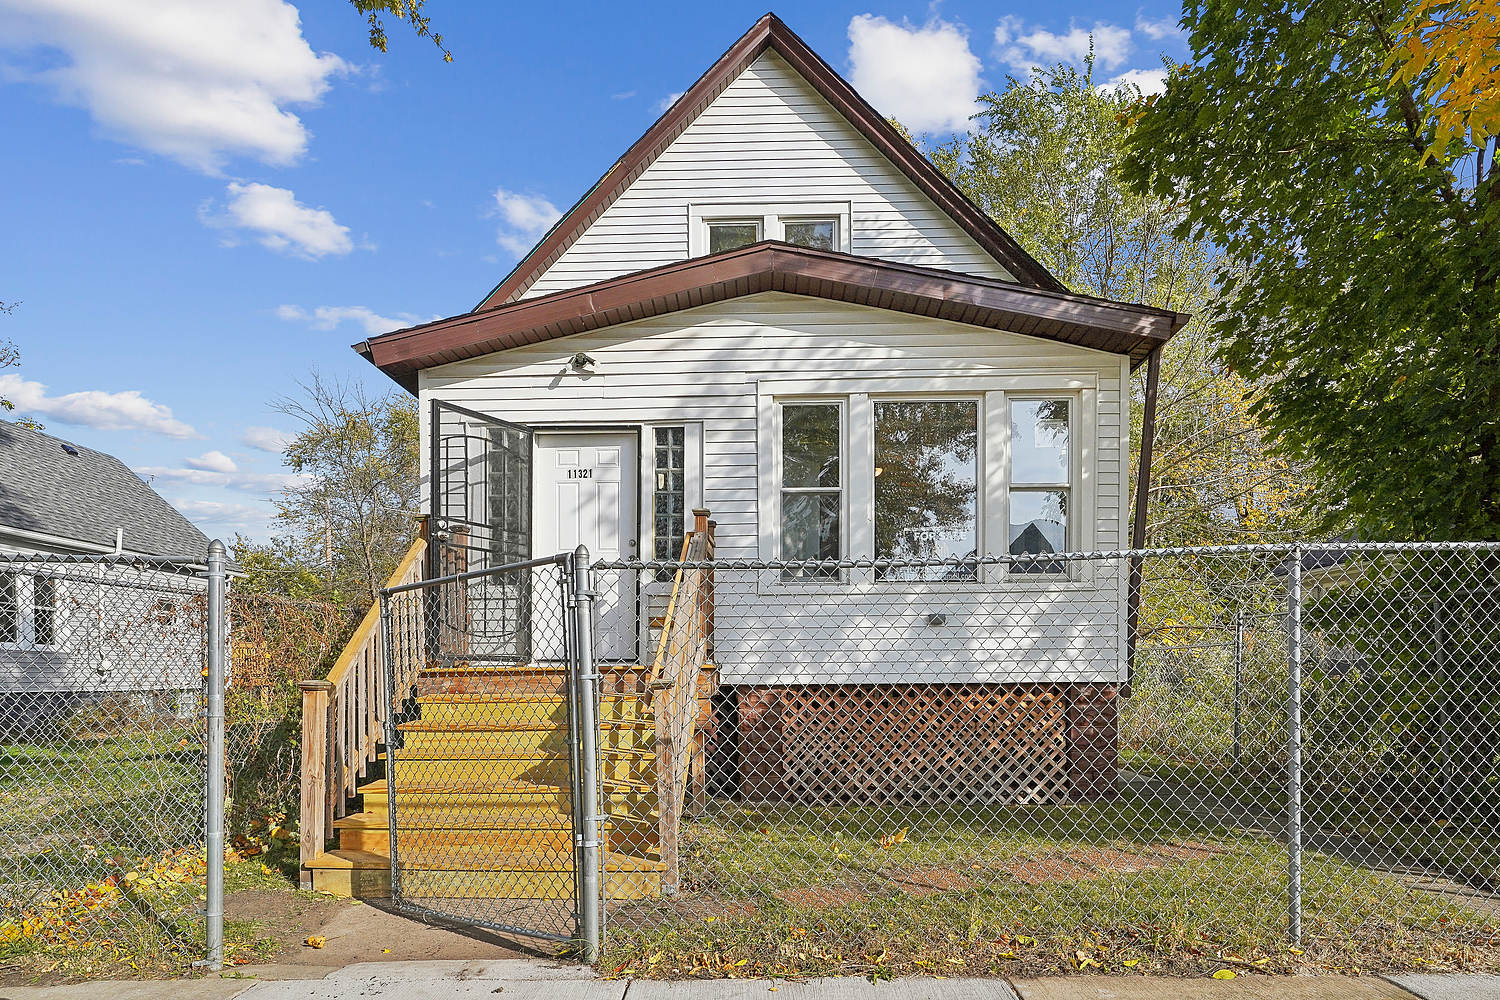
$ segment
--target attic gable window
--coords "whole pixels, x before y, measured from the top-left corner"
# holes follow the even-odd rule
[[[757,222],[726,221],[708,223],[708,252],[712,254],[719,253],[744,247],[760,241],[761,225]]]
[[[838,250],[838,223],[836,219],[815,219],[813,220],[789,220],[784,223],[784,241],[793,245],[828,251]]]
[[[851,204],[847,202],[789,203],[689,205],[689,257],[697,257],[735,250],[763,240],[773,240],[822,251],[852,253],[850,236]]]

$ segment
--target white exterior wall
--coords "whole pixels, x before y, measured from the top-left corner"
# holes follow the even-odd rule
[[[195,691],[201,687],[207,585],[203,579],[120,564],[48,560],[48,552],[0,543],[0,573],[16,574],[20,591],[23,642],[0,644],[0,695],[38,695],[37,710],[42,710],[44,694],[93,695]],[[56,588],[53,644],[40,645],[30,640],[36,626],[30,600],[35,577],[50,577]],[[63,700],[57,704],[65,709],[72,704]],[[27,710],[24,697],[17,711]]]
[[[730,205],[795,209],[795,205],[843,206],[852,220],[849,250],[855,254],[997,278],[1013,277],[879,152],[774,51],[766,51],[731,84],[522,296],[530,298],[689,258],[689,216],[697,207]]]
[[[438,399],[521,423],[547,426],[689,424],[702,452],[687,459],[701,463],[701,499],[690,484],[689,501],[709,507],[718,524],[719,559],[773,558],[776,494],[767,419],[778,394],[981,393],[985,407],[1003,403],[1005,391],[1068,393],[1084,408],[1074,432],[1077,548],[1114,549],[1124,546],[1128,489],[1128,361],[1122,357],[1054,342],[866,307],[780,293],[765,293],[424,370],[419,378],[425,436],[429,401]],[[815,681],[982,680],[1116,681],[1123,676],[1123,574],[1109,565],[1080,581],[987,581],[985,585],[865,583],[790,585],[724,570],[719,583],[717,658],[726,683],[790,683]],[[986,439],[981,472],[983,550],[1006,552],[1006,442]],[[905,612],[929,611],[936,594],[950,622],[939,634],[894,626]],[[860,522],[858,485],[846,474],[846,524]],[[567,359],[580,350],[598,360],[596,374],[570,373]],[[649,556],[650,490],[642,489],[642,553]],[[830,615],[861,641],[833,645]]]

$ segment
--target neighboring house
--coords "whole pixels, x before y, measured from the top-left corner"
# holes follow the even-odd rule
[[[129,695],[146,707],[175,712],[191,706],[200,684],[204,584],[184,568],[205,561],[209,539],[117,458],[11,422],[0,421],[0,725],[9,728],[68,710],[83,701],[111,695]],[[158,569],[164,559],[183,564],[184,570]],[[105,559],[69,560],[61,556],[101,556]]]
[[[421,401],[434,528],[474,566],[587,546],[599,559],[676,558],[691,508],[713,511],[719,559],[920,558],[1129,548],[1130,376],[1184,324],[1186,315],[1071,293],[967,198],[781,21],[768,14],[718,60],[604,175],[472,312],[371,338],[355,349]],[[740,740],[755,740],[784,692],[817,684],[836,702],[856,685],[907,686],[939,681],[1000,693],[1048,690],[1058,744],[1075,764],[1085,742],[1105,775],[1072,776],[1073,790],[1111,785],[1116,698],[1127,677],[1126,574],[1118,563],[1087,570],[1042,560],[1021,571],[927,567],[880,577],[790,573],[761,584],[735,608],[721,587],[716,658]],[[642,655],[672,581],[641,573],[635,595],[616,594],[597,646],[602,659],[631,662]],[[943,621],[924,631],[885,630],[880,642],[829,639],[828,619],[866,640],[912,596],[945,594]],[[929,503],[881,490],[882,462],[940,468],[914,488],[934,490]],[[771,744],[738,748],[763,758],[797,752],[797,736],[782,729]],[[997,600],[1015,605],[1002,634],[994,627]],[[944,708],[926,705],[923,718],[941,730]],[[735,632],[728,617],[757,626]]]

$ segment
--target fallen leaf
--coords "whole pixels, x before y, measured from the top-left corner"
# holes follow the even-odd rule
[[[1212,978],[1219,980],[1228,980],[1237,978],[1237,974],[1233,970],[1227,969],[1221,969],[1212,973]]]
[[[307,937],[304,941],[304,945],[316,949],[322,949],[326,943],[326,937],[315,935]]]

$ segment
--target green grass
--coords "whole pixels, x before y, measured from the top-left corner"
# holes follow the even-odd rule
[[[1224,967],[1284,973],[1306,969],[1500,968],[1491,917],[1337,858],[1310,854],[1304,867],[1305,947],[1294,952],[1287,945],[1286,848],[1268,834],[1205,820],[1158,800],[1106,804],[979,809],[723,807],[685,827],[682,848],[683,891],[673,898],[612,906],[607,949],[600,966],[608,973],[668,976],[741,974],[792,975],[931,973],[1043,974],[1074,971],[1202,973]],[[904,828],[905,841],[881,847],[881,840]]]

